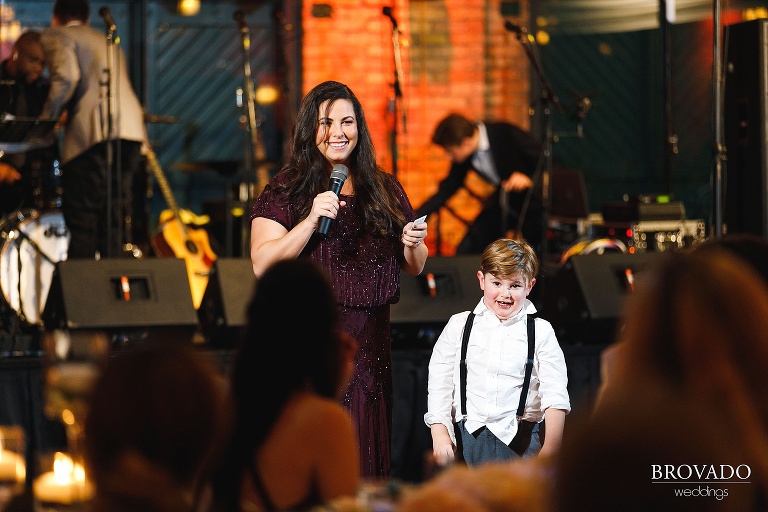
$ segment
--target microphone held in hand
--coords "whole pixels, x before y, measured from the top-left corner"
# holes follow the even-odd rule
[[[339,195],[348,173],[348,168],[342,164],[335,164],[330,176],[329,190],[334,192],[335,194]],[[319,220],[317,233],[324,236],[328,233],[332,220],[332,219],[328,217],[321,217]]]
[[[111,32],[116,32],[116,25],[111,15],[109,8],[104,6],[99,9],[99,15],[105,20],[107,30]]]

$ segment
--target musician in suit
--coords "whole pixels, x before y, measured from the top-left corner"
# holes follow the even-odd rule
[[[5,215],[14,211],[32,208],[40,210],[55,207],[58,194],[56,181],[53,172],[54,162],[58,157],[58,147],[53,138],[48,146],[31,148],[23,151],[5,148],[0,156],[0,215]],[[5,122],[15,118],[36,117],[40,114],[48,92],[48,82],[43,76],[45,58],[40,41],[40,32],[25,31],[14,44],[9,57],[0,63],[0,115]]]
[[[67,111],[62,150],[62,209],[65,221],[71,233],[68,259],[120,256],[130,232],[125,225],[131,209],[131,187],[133,175],[142,163],[141,150],[147,139],[142,107],[132,87],[124,53],[116,44],[108,44],[105,33],[89,26],[89,5],[87,0],[56,0],[53,7],[51,27],[43,31],[41,39],[50,71],[51,86],[41,117],[56,118]],[[107,76],[110,82],[108,88],[101,86]]]
[[[480,254],[488,244],[501,237],[510,236],[510,231],[516,231],[519,219],[523,216],[521,234],[535,249],[541,243],[543,210],[540,194],[536,190],[535,177],[541,155],[541,145],[530,133],[513,124],[505,122],[475,122],[458,113],[452,113],[440,120],[433,133],[432,142],[443,148],[452,161],[448,175],[439,184],[437,192],[423,203],[416,211],[416,216],[429,215],[437,211],[465,185],[467,175],[471,169],[495,188],[487,199],[468,191],[483,203],[483,208],[474,220],[469,222],[468,232],[457,247],[456,254]]]

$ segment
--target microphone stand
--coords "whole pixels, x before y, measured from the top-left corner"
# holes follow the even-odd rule
[[[540,250],[542,259],[546,257],[548,249],[547,235],[549,219],[551,215],[551,174],[553,167],[553,148],[554,138],[552,124],[552,105],[562,114],[564,110],[545,75],[538,59],[532,47],[535,40],[526,30],[507,21],[504,25],[506,29],[515,33],[536,73],[539,80],[541,91],[540,97],[544,119],[544,141],[543,148],[544,164],[541,170],[543,212],[541,245]],[[523,225],[521,220],[518,225]],[[501,195],[505,194],[502,190]]]
[[[673,121],[672,110],[672,56],[670,43],[671,35],[670,20],[668,19],[667,6],[667,0],[659,0],[659,22],[662,45],[663,58],[664,94],[663,92],[664,106],[664,118],[665,140],[664,162],[665,190],[666,194],[672,194],[672,183],[674,156],[678,153],[678,136],[674,132],[672,121]]]
[[[722,210],[723,198],[723,190],[726,172],[726,149],[723,131],[723,101],[722,97],[723,87],[722,59],[721,52],[722,45],[720,0],[714,0],[713,4],[714,32],[713,88],[713,119],[715,142],[713,177],[714,185],[714,238],[720,238],[723,234],[723,214]]]
[[[106,207],[107,258],[113,257],[113,225],[112,221],[113,213],[113,199],[112,190],[114,185],[113,180],[113,169],[118,180],[118,211],[122,212],[122,201],[120,197],[120,172],[119,165],[115,166],[116,159],[113,153],[114,127],[114,115],[113,102],[112,79],[114,67],[114,56],[118,38],[115,35],[116,29],[114,25],[106,23],[106,66],[103,70],[103,80],[100,84],[106,89],[107,117],[106,152]],[[117,241],[122,246],[122,229],[118,226]]]
[[[391,7],[383,7],[382,12],[385,16],[389,17],[392,23],[392,34],[391,36],[393,48],[394,73],[393,89],[394,95],[389,102],[389,110],[392,115],[392,126],[390,136],[390,143],[392,158],[392,166],[393,176],[397,177],[398,169],[398,112],[402,112],[402,117],[403,133],[406,133],[406,116],[405,111],[402,105],[403,96],[402,91],[402,79],[403,75],[400,48],[400,32],[396,21],[391,12]]]
[[[241,224],[241,250],[244,257],[249,256],[249,229],[246,222],[253,198],[253,192],[251,184],[251,174],[255,164],[259,162],[259,150],[258,125],[256,113],[254,85],[251,76],[251,70],[249,58],[250,38],[249,31],[243,13],[238,10],[233,14],[241,34],[244,78],[244,100],[247,110],[248,131],[249,131],[248,147],[244,154],[244,185],[246,190],[244,196],[245,207]],[[260,186],[267,184],[263,182]]]

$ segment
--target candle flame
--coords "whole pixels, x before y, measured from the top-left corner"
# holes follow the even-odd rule
[[[74,463],[71,457],[61,452],[56,452],[54,457],[53,470],[57,483],[64,484],[73,482],[73,476]]]
[[[61,452],[56,452],[54,457],[53,470],[56,481],[61,484],[76,483],[81,483],[85,482],[86,478],[84,466],[79,463],[75,463],[69,455]]]

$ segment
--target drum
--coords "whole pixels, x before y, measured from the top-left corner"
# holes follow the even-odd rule
[[[70,235],[61,212],[55,211],[40,213],[36,210],[16,211],[0,220],[0,287],[3,299],[23,321],[29,324],[42,324],[41,316],[50,288],[56,263],[66,259],[69,245]]]

